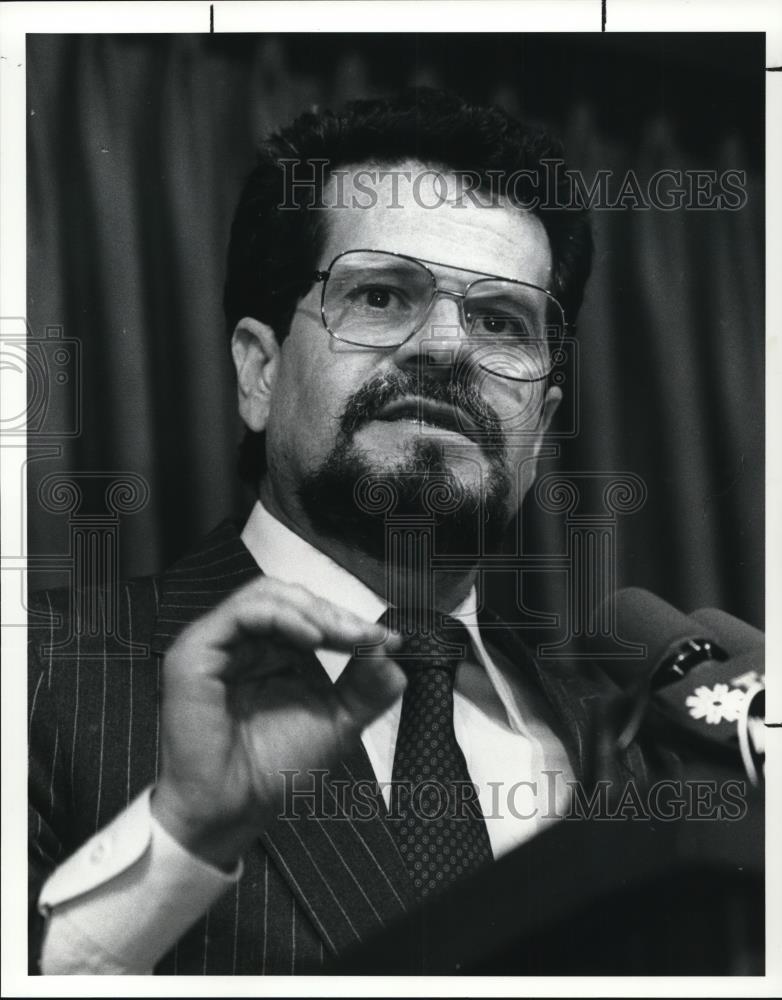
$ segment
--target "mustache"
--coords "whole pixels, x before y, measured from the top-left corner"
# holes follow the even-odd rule
[[[465,433],[473,437],[477,431],[481,446],[488,452],[501,455],[505,453],[505,438],[500,419],[496,412],[467,380],[455,374],[447,381],[437,379],[425,373],[401,371],[375,375],[349,398],[340,421],[340,431],[348,440],[360,428],[378,417],[382,410],[392,402],[413,396],[425,402],[444,404],[465,415]]]

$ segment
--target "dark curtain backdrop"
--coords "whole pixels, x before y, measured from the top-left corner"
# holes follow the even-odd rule
[[[596,262],[579,325],[578,437],[562,440],[558,469],[635,473],[649,491],[644,507],[619,520],[618,583],[646,586],[685,609],[714,604],[760,625],[763,614],[763,54],[763,36],[303,35],[289,36],[28,36],[28,319],[35,338],[54,325],[81,345],[81,379],[51,393],[49,420],[70,421],[76,387],[81,389],[80,433],[29,453],[29,553],[60,558],[68,550],[68,517],[43,509],[36,490],[51,472],[133,472],[149,483],[149,498],[142,510],[120,517],[119,566],[124,576],[159,570],[225,515],[241,515],[250,503],[234,475],[239,428],[221,304],[224,258],[233,207],[260,134],[312,106],[333,106],[353,97],[381,95],[411,83],[443,85],[549,125],[565,139],[569,163],[590,178],[601,168],[621,175],[631,167],[642,181],[658,169],[745,170],[748,202],[740,211],[595,211]],[[535,551],[558,551],[565,538],[561,520],[533,508],[525,514],[524,537]],[[30,587],[64,582],[55,561],[30,575]]]

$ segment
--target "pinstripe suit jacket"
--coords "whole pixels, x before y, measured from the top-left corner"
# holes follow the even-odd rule
[[[43,922],[36,912],[36,900],[46,876],[156,779],[159,763],[159,711],[162,658],[178,631],[260,572],[232,524],[226,521],[199,548],[160,577],[128,582],[115,591],[49,592],[31,599],[29,698],[30,776],[30,933],[31,971],[36,972]],[[344,817],[334,803],[335,820],[278,820],[262,834],[246,860],[243,876],[233,889],[226,892],[161,961],[156,971],[165,974],[285,974],[318,972],[328,956],[341,954],[404,913],[415,904],[411,883],[383,816],[357,823]],[[516,636],[495,619],[488,622],[483,635],[538,681],[560,722],[560,730],[577,776],[583,772],[590,700],[601,696],[595,677],[551,667],[542,672]],[[362,747],[332,776],[338,780],[375,779]],[[316,683],[331,684],[316,657],[310,653],[301,659]],[[640,751],[627,760],[628,771],[644,767]],[[83,627],[87,618],[98,626]]]

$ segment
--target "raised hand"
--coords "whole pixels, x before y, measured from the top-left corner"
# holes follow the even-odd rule
[[[389,658],[399,642],[380,625],[366,621],[300,587],[264,576],[241,589],[181,633],[165,658],[161,730],[162,770],[152,801],[152,812],[169,833],[192,852],[218,867],[231,868],[280,806],[283,789],[282,770],[320,768],[332,766],[359,738],[362,729],[403,693],[406,681],[402,670]],[[298,669],[301,651],[323,648],[352,652],[357,644],[377,644],[377,653],[350,662],[336,684],[324,690]]]

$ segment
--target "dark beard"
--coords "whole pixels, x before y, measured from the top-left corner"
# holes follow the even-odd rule
[[[432,555],[459,556],[474,560],[499,549],[507,524],[510,482],[505,465],[505,444],[498,417],[478,395],[459,383],[446,383],[405,373],[372,379],[351,398],[342,417],[337,441],[321,467],[307,476],[299,486],[299,500],[313,527],[321,534],[342,541],[385,563],[404,558],[390,536],[400,529],[409,534],[416,531],[431,536],[431,547],[421,539]],[[400,462],[394,467],[378,471],[354,442],[355,431],[373,419],[388,402],[407,396],[449,403],[467,413],[479,429],[480,445],[489,460],[489,471],[480,486],[468,490],[449,467],[441,441],[423,436],[409,443]]]

